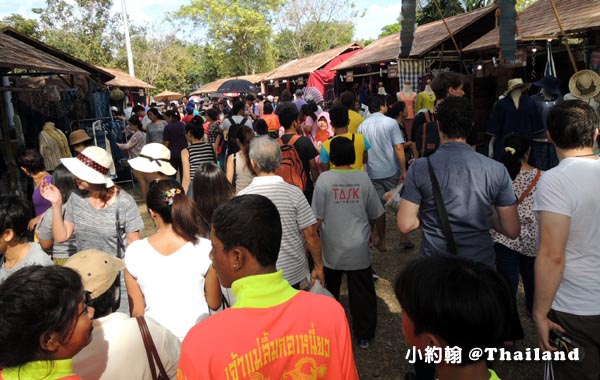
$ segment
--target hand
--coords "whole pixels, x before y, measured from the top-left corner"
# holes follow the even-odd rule
[[[318,266],[316,264],[311,274],[311,287],[314,286],[315,280],[319,280],[322,286],[325,287],[325,284],[324,269],[322,265]]]
[[[48,200],[53,206],[58,205],[62,205],[62,196],[59,189],[54,185],[44,180],[40,186],[40,193],[44,199]]]
[[[406,171],[402,171],[398,179],[397,185],[402,183],[404,182],[406,178],[406,173],[407,175]]]
[[[369,246],[370,248],[377,245],[377,238],[375,233],[371,231],[369,241]]]
[[[40,220],[42,215],[36,216],[38,217],[33,218],[29,221],[28,228],[29,231],[33,231]]]
[[[546,317],[541,318],[535,318],[535,322],[537,334],[537,339],[539,347],[543,351],[555,351],[558,349],[550,344],[550,330],[557,330],[565,334],[565,330],[559,325],[551,321]]]

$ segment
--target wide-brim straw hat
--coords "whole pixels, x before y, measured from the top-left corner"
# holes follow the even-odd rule
[[[528,84],[524,83],[522,79],[520,78],[513,78],[515,79],[510,79],[508,82],[508,87],[506,91],[506,95],[507,94],[516,89],[521,88],[528,86]]]
[[[83,129],[79,129],[74,131],[70,133],[69,138],[69,145],[71,146],[75,145],[91,140],[91,138]]]
[[[171,155],[169,149],[161,143],[149,143],[143,147],[138,157],[128,160],[129,165],[135,170],[146,173],[155,173],[159,172],[169,176],[176,175],[176,169],[171,165],[170,160]]]
[[[576,73],[570,78],[569,85],[569,89],[572,94],[576,97],[580,99],[589,99],[597,96],[600,92],[600,76],[595,72],[591,70],[581,70]]]
[[[113,187],[114,183],[108,176],[110,168],[113,163],[112,157],[108,153],[107,151],[98,147],[92,146],[84,149],[80,154],[73,158],[61,158],[61,161],[65,166],[73,175],[86,182],[93,184],[104,184],[108,188]]]

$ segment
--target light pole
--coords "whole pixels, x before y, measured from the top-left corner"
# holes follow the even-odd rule
[[[128,16],[126,8],[126,0],[122,0],[122,9],[124,24],[125,33],[126,47],[128,63],[129,75],[135,77],[134,67],[133,60],[131,45],[129,30],[128,25]]]

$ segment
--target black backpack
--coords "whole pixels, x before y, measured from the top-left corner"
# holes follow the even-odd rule
[[[236,123],[232,116],[228,117],[230,125],[227,136],[227,156],[236,153],[240,150],[236,142],[237,132],[241,127],[245,125],[248,118],[244,117],[240,123]]]
[[[415,141],[420,157],[425,157],[430,155],[436,151],[440,144],[440,139],[438,126],[438,122],[430,111],[426,111],[424,114],[426,120],[421,127],[414,131],[416,133],[413,139]]]

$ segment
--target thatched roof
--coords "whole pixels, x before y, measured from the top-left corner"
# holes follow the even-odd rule
[[[220,79],[209,83],[202,86],[191,93],[190,96],[208,93],[212,93],[217,92],[217,89],[226,81],[232,79],[244,79],[249,81],[255,84],[259,83],[265,77],[266,73],[257,74],[241,76],[225,78]]]
[[[362,48],[358,43],[350,43],[329,50],[306,57],[290,61],[284,64],[267,75],[262,79],[266,81],[296,77],[301,75],[308,74],[324,66],[329,62],[338,56],[348,51]]]
[[[21,33],[10,27],[5,27],[0,30],[1,33],[11,37],[27,45],[24,50],[36,50],[47,54],[65,62],[79,69],[79,71],[83,71],[90,74],[96,75],[104,82],[111,80],[114,76],[90,63],[81,60],[63,51],[57,49],[40,41]]]
[[[361,51],[339,65],[335,67],[335,70],[347,69],[352,67],[383,62],[393,61],[398,58],[400,46],[399,37],[399,33],[394,34],[378,39],[367,46]],[[449,39],[451,39],[442,20],[438,20],[430,23],[418,26],[415,31],[413,44],[409,57],[421,57]],[[496,5],[491,5],[473,11],[446,18],[446,22],[450,30],[455,34],[460,32],[496,9]]]
[[[4,33],[0,33],[0,50],[2,53],[0,56],[0,67],[8,69],[22,69],[45,72],[64,74],[80,74],[89,75],[88,71],[82,69],[72,65],[52,55],[36,49],[17,39]]]
[[[517,29],[518,31],[517,40],[545,40],[549,38],[556,37],[560,32],[551,4],[549,0],[538,0],[519,14],[517,21]],[[554,0],[563,25],[563,28],[566,34],[584,32],[591,29],[600,28],[600,1],[596,0]],[[496,28],[466,47],[463,51],[467,52],[490,49],[497,49],[497,44],[499,40],[499,30]]]
[[[141,80],[131,76],[123,71],[118,69],[101,67],[97,67],[113,75],[115,77],[109,81],[104,84],[111,87],[130,88],[137,88],[156,89],[156,87]]]

